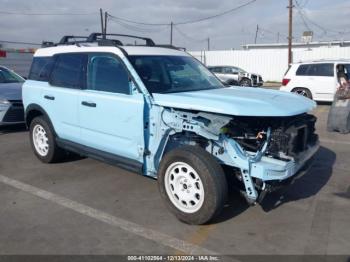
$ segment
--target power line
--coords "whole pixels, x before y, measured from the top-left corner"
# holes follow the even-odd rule
[[[120,21],[122,21],[126,22],[140,25],[155,26],[162,26],[169,25],[169,23],[152,23],[140,22],[127,19],[119,17],[109,14],[107,15],[110,17],[116,19]]]
[[[303,6],[296,0],[296,6],[298,10],[298,11],[302,17],[302,18],[306,20],[305,22],[307,21],[315,27],[319,29],[319,30],[323,32],[323,35],[327,35],[330,32],[340,34],[344,34],[350,31],[339,31],[327,28],[317,23],[311,19],[310,18],[303,9],[304,6],[305,8],[305,3]]]
[[[235,7],[226,11],[213,15],[206,17],[200,18],[198,19],[181,22],[173,23],[173,25],[181,25],[197,23],[203,21],[211,19],[222,16],[242,8],[251,4],[257,1],[258,0],[251,0],[251,1]],[[130,23],[141,25],[152,26],[163,26],[170,25],[170,23],[149,23],[132,20],[120,17],[119,17],[109,14],[109,16],[115,19],[117,19],[125,22]]]
[[[202,42],[207,41],[207,38],[203,39],[196,39],[192,37],[189,36],[182,31],[176,26],[174,26],[174,29],[181,35],[185,38],[186,38],[191,41],[198,42]]]
[[[305,19],[303,14],[300,9],[300,8],[297,7],[298,14],[300,17],[305,27],[308,31],[312,31],[308,24],[307,25],[306,19]]]
[[[129,30],[144,33],[153,33],[161,31],[162,31],[166,28],[161,29],[157,28],[158,29],[153,29],[141,27],[140,26],[132,25],[126,23],[113,18],[109,16],[108,19],[108,21],[111,21]],[[167,26],[169,26],[168,24]]]
[[[196,23],[211,19],[222,16],[237,10],[249,5],[255,2],[256,2],[256,0],[252,0],[248,2],[233,8],[221,13],[218,13],[218,14],[206,17],[194,20],[187,21],[183,22],[175,23],[175,25],[179,25],[190,24]]]

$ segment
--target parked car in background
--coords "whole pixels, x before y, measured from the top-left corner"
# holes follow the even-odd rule
[[[125,46],[118,38],[126,35],[113,34],[102,37],[101,33],[93,33],[84,41],[68,43],[64,39],[58,44],[36,50],[29,76],[23,87],[23,97],[30,140],[34,153],[42,162],[50,163],[59,161],[66,151],[71,151],[107,162],[158,179],[160,193],[169,209],[182,221],[192,224],[203,224],[217,216],[225,205],[229,181],[237,180],[241,192],[249,204],[260,203],[267,193],[295,179],[310,162],[319,145],[315,127],[316,118],[308,113],[315,107],[315,102],[303,97],[279,91],[240,87],[226,87],[204,66],[189,54],[172,47],[157,46],[150,38],[128,36],[147,41],[145,45]]]
[[[0,126],[5,125],[24,123],[24,112],[22,100],[22,85],[25,80],[20,76],[11,70],[5,67],[0,66]]]
[[[350,78],[350,61],[342,60],[328,60],[330,61],[321,60],[311,62],[295,63],[291,64],[284,76],[280,90],[284,91],[293,92],[317,101],[325,101],[329,102],[333,101],[336,90],[339,85],[338,72],[342,64],[349,80]]]
[[[261,75],[253,73],[249,73],[242,69],[238,67],[230,66],[208,66],[209,70],[215,74],[224,84],[233,85],[237,85],[237,83],[241,86],[258,87],[263,85],[263,80],[261,76]]]

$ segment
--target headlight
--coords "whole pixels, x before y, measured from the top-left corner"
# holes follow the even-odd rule
[[[8,105],[11,103],[7,100],[5,99],[1,99],[0,97],[0,105]]]

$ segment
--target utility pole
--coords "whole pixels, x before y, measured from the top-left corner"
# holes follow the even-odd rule
[[[104,30],[103,17],[103,13],[102,8],[100,8],[100,12],[101,26],[101,33],[104,34]]]
[[[257,23],[256,31],[254,44],[255,43],[256,44],[257,43],[257,39],[259,28]]]
[[[108,12],[105,12],[105,15],[104,20],[105,18],[104,23],[104,38],[106,38],[107,30],[107,26]]]
[[[208,36],[207,41],[207,49],[209,52],[210,48],[210,39]]]
[[[171,22],[170,25],[170,45],[172,45],[173,41],[173,22]]]
[[[288,65],[292,63],[292,30],[292,18],[293,12],[292,14],[293,4],[293,0],[289,0],[289,7],[288,5],[289,11],[289,19],[288,36]]]

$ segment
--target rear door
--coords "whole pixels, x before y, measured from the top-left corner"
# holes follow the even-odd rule
[[[48,114],[51,121],[57,134],[60,138],[76,142],[79,142],[80,138],[80,132],[78,116],[78,104],[77,104],[80,91],[83,85],[85,67],[87,56],[84,54],[70,54],[65,54],[54,55],[54,65],[49,80],[49,84],[43,84],[42,87],[41,97],[42,105]]]
[[[82,143],[87,146],[102,151],[142,162],[144,143],[144,98],[142,94],[131,90],[131,86],[129,73],[120,58],[113,54],[105,53],[90,53],[88,56],[87,79],[86,89],[81,92],[78,103]]]
[[[314,64],[311,64],[307,72],[308,78],[308,84],[314,95],[314,99],[322,101],[332,101],[335,93],[336,88],[336,84],[335,69],[334,63],[318,63]]]

